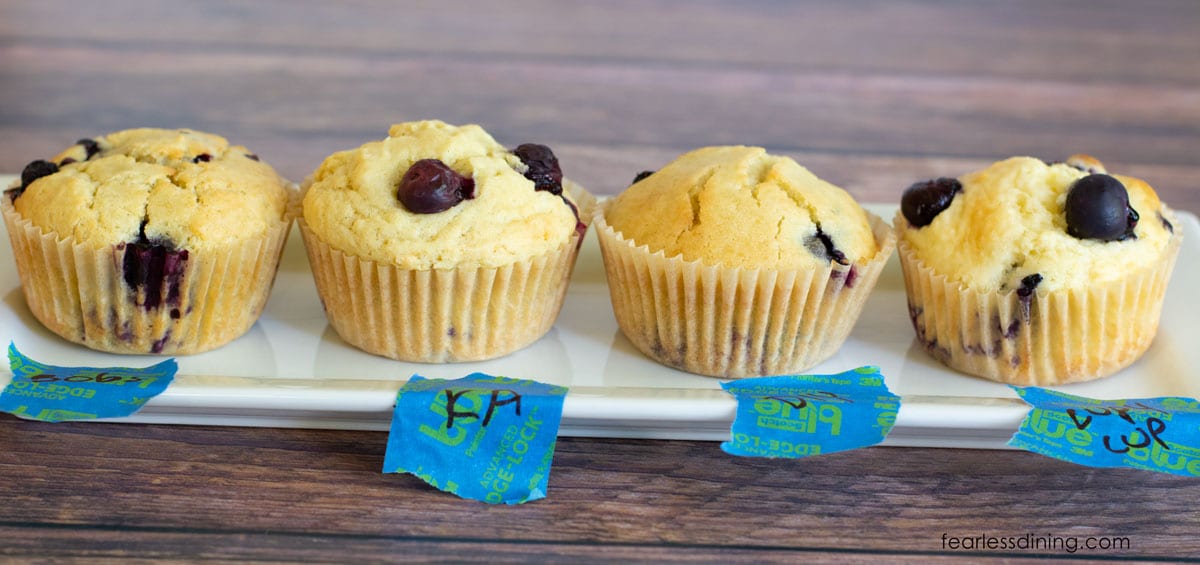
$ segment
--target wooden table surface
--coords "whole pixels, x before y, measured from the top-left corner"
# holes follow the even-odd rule
[[[1174,208],[1200,213],[1200,3],[1189,1],[1015,1],[677,2],[662,0],[595,2],[167,2],[120,0],[87,3],[40,0],[0,3],[0,172],[15,172],[81,138],[134,126],[189,127],[216,132],[250,147],[292,179],[302,179],[326,154],[384,136],[390,123],[434,117],[454,123],[479,122],[507,145],[533,140],[555,148],[568,174],[600,194],[620,191],[638,171],[658,168],[685,149],[714,144],[749,143],[788,155],[865,201],[894,201],[913,180],[965,172],[1011,154],[1057,159],[1081,151],[1104,159],[1109,169],[1146,178]],[[27,422],[4,416],[0,423],[0,559],[370,561],[378,560],[827,562],[876,560],[915,563],[1054,557],[1126,560],[1135,557],[1200,559],[1200,481],[1155,473],[1084,468],[1023,452],[878,447],[791,462],[726,457],[715,443],[563,438],[558,445],[547,499],[516,507],[492,507],[437,492],[411,476],[380,474],[386,435],[372,432]],[[942,536],[1019,536],[1128,537],[1126,551],[953,551]]]

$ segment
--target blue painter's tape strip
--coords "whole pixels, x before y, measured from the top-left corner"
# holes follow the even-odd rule
[[[868,366],[832,375],[792,375],[744,379],[721,384],[723,388],[737,399],[737,410],[731,433],[731,440],[722,444],[722,449],[732,455],[780,458],[798,458],[870,446],[880,443],[891,430],[900,407],[901,398],[889,391],[878,368]]]
[[[164,391],[172,381],[177,371],[177,363],[171,359],[146,368],[107,367],[63,367],[40,363],[20,353],[15,344],[9,343],[8,356],[13,378],[0,394],[0,410],[23,418],[51,422],[122,417],[132,415],[149,400]]]
[[[1200,476],[1200,403],[1194,399],[1178,397],[1108,400],[1100,400],[1072,395],[1038,387],[1014,387],[1022,399],[1033,407],[1007,445],[1058,459],[1092,467],[1125,467],[1188,476]]]
[[[426,379],[416,374],[399,390],[389,435],[383,471],[387,473],[411,473],[438,489],[463,497],[490,503],[518,504],[545,497],[550,469],[567,388],[526,380],[475,373],[456,380]]]

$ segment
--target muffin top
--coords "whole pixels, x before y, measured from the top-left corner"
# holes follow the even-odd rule
[[[286,183],[272,168],[242,146],[231,146],[223,137],[186,129],[146,129],[128,129],[92,139],[84,139],[48,161],[36,161],[25,167],[21,186],[8,192],[17,212],[40,228],[92,248],[135,242],[150,242],[172,248],[202,250],[262,236],[285,217],[289,193]]]
[[[1032,157],[1013,157],[956,179],[944,178],[914,184],[904,195],[901,210],[909,225],[901,235],[916,256],[933,270],[969,288],[984,291],[1075,289],[1116,279],[1161,260],[1174,231],[1170,212],[1159,200],[1153,189],[1140,179],[1118,175],[1107,175],[1102,163],[1087,155],[1075,155],[1063,163],[1049,164]]]
[[[330,155],[314,173],[303,202],[303,217],[309,228],[324,242],[347,253],[408,269],[468,267],[495,267],[547,253],[568,242],[576,232],[577,220],[573,205],[561,192],[561,172],[553,155],[545,146],[523,145],[510,152],[477,125],[452,126],[437,120],[394,124],[387,138]]]
[[[651,252],[663,251],[667,257],[680,256],[685,260],[732,267],[784,269],[828,266],[833,262],[846,264],[871,260],[879,250],[866,214],[846,191],[820,179],[788,157],[769,155],[763,148],[739,146],[704,147],[685,154],[626,189],[608,208],[605,218],[608,224],[638,245],[646,245]]]

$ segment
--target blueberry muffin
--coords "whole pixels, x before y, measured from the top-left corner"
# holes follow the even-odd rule
[[[189,130],[133,129],[81,140],[52,159],[33,161],[22,172],[20,184],[8,190],[0,204],[13,247],[24,293],[32,313],[49,329],[68,340],[102,351],[122,353],[189,354],[216,348],[247,332],[265,306],[290,224],[289,203],[293,190],[273,169],[244,147],[231,145],[220,136]]]
[[[1049,163],[1030,157],[1014,157],[958,178],[943,178],[915,183],[904,194],[896,221],[911,318],[918,340],[933,357],[959,371],[1011,384],[1046,386],[1101,378],[1130,364],[1144,353],[1156,334],[1162,301],[1183,235],[1174,229],[1174,217],[1148,184],[1136,178],[1107,174],[1102,163],[1086,155],[1074,155],[1065,162]]]
[[[329,156],[312,175],[304,199],[301,226],[320,295],[332,326],[346,342],[371,353],[407,361],[444,362],[479,360],[505,355],[531,344],[547,332],[557,316],[592,205],[590,195],[563,178],[556,156],[544,145],[524,144],[509,151],[477,125],[456,127],[436,120],[393,125],[387,138]]]
[[[774,156],[755,146],[706,147],[687,153],[656,172],[639,175],[634,184],[605,206],[597,224],[615,316],[622,331],[639,350],[662,364],[703,375],[734,378],[799,372],[835,354],[850,332],[895,243],[890,225],[864,211],[846,191],[822,180],[787,157]]]

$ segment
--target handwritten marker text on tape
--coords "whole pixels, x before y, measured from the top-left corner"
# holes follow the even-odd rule
[[[1062,460],[1093,467],[1126,467],[1189,476],[1200,476],[1200,403],[1193,399],[1177,397],[1111,400],[1096,400],[1037,387],[1013,387],[1022,399],[1033,407],[1007,445]]]
[[[456,380],[428,379],[416,375],[398,392],[384,464],[384,473],[411,473],[438,489],[466,498],[493,503],[517,504],[545,497],[566,388],[532,381],[475,373]]]
[[[892,428],[900,405],[900,398],[889,391],[878,368],[868,366],[833,375],[793,375],[743,379],[722,384],[723,388],[737,399],[737,410],[731,433],[731,440],[722,444],[722,450],[734,455],[764,457],[797,458],[870,446],[881,442]]]
[[[150,399],[164,391],[172,381],[177,370],[176,360],[171,359],[146,368],[127,368],[63,367],[44,364],[23,355],[11,342],[7,353],[13,378],[0,394],[0,411],[11,413],[22,418],[52,422],[129,416],[139,409]]]

